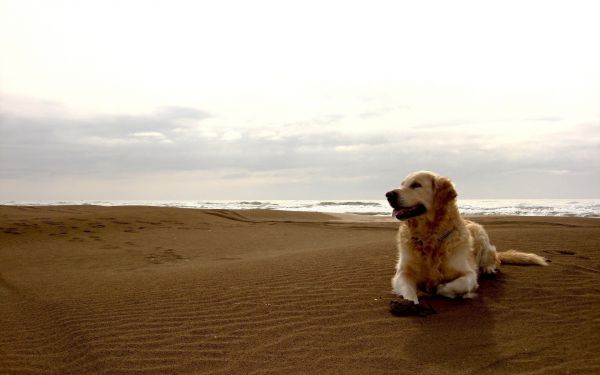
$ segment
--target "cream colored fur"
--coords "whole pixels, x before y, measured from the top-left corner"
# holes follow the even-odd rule
[[[423,291],[452,298],[456,297],[473,298],[478,287],[478,273],[495,273],[500,263],[547,265],[545,259],[535,254],[523,253],[513,250],[497,253],[495,246],[491,244],[487,233],[481,225],[461,217],[456,204],[456,190],[448,178],[425,170],[408,175],[399,188],[394,190],[398,198],[398,202],[393,202],[396,208],[414,207],[422,204],[426,209],[423,214],[402,221],[397,235],[398,257],[395,275],[392,279],[392,292],[418,304],[418,292]]]

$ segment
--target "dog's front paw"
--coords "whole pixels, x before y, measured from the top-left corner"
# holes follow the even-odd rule
[[[402,290],[393,289],[395,290],[392,290],[392,293],[399,297],[400,297],[405,300],[413,302],[414,304],[418,304],[418,298],[416,294],[412,294],[407,292],[403,292]]]
[[[442,284],[438,285],[436,290],[436,294],[441,295],[445,297],[452,298],[454,298],[458,295],[446,284]]]
[[[442,284],[437,287],[437,294],[449,298],[453,298],[460,297],[464,299],[469,299],[476,298],[477,294],[472,291],[468,291],[463,293],[459,292],[457,292],[451,288],[452,287],[447,284]]]

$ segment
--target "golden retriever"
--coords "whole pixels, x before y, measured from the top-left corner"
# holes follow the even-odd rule
[[[485,230],[481,225],[462,218],[459,213],[456,202],[457,193],[451,181],[446,177],[427,171],[419,171],[408,175],[398,188],[387,193],[386,197],[393,210],[393,216],[401,221],[397,239],[397,244],[399,253],[395,275],[392,279],[393,292],[418,305],[418,291],[433,293],[452,298],[459,296],[465,298],[473,298],[478,287],[478,272],[495,273],[500,263],[548,265],[544,258],[535,254],[524,253],[513,250],[498,253],[491,243]]]

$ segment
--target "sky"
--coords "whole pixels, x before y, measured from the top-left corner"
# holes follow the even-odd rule
[[[230,1],[146,1],[130,0],[110,1],[0,0],[0,200],[73,200],[348,199],[379,199],[412,171],[426,169],[452,177],[461,198],[600,198],[600,51],[598,47],[600,3],[593,1]]]

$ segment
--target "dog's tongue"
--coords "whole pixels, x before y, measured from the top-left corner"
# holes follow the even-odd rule
[[[413,207],[403,207],[401,208],[394,208],[393,211],[392,216],[396,218],[399,216],[397,215],[405,215],[412,210],[413,210]]]

